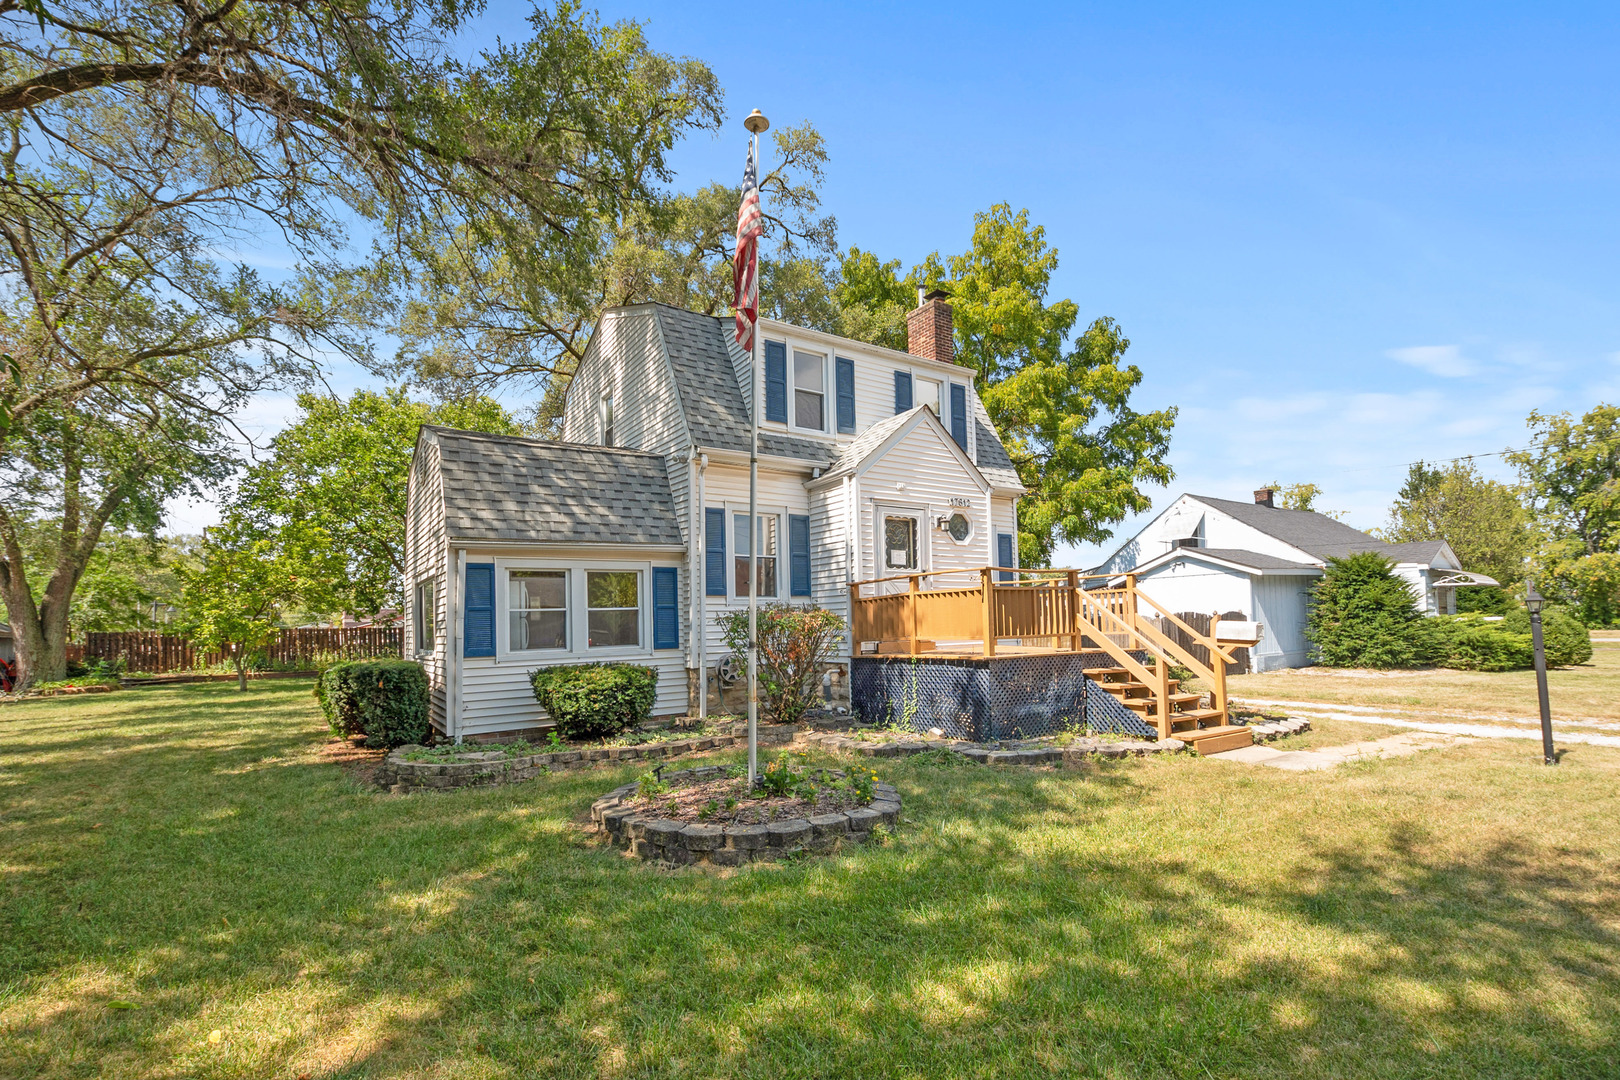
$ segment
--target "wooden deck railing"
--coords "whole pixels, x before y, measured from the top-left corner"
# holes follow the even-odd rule
[[[1073,570],[1034,570],[987,567],[975,569],[934,571],[869,580],[850,584],[850,627],[857,656],[871,643],[879,653],[914,655],[937,650],[994,657],[1005,641],[1063,652],[1100,651],[1151,690],[1162,734],[1168,735],[1169,665],[1187,667],[1210,688],[1213,708],[1227,711],[1226,668],[1234,659],[1231,648],[1194,629],[1138,589],[1135,575],[1092,576]],[[1158,659],[1151,669],[1136,657],[1144,651]],[[1159,625],[1175,627],[1176,638],[1164,633]]]

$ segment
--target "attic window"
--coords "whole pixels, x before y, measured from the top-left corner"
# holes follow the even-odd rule
[[[599,405],[599,415],[601,431],[601,445],[610,447],[615,445],[614,428],[614,396],[610,393],[602,396]]]

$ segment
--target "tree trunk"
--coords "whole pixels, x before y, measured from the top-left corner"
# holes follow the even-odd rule
[[[247,683],[245,669],[245,654],[237,647],[233,654],[233,662],[237,672],[238,680],[238,691],[247,691]]]
[[[17,670],[16,690],[22,690],[36,683],[60,680],[66,678],[66,622],[50,619],[41,620],[40,612],[20,574],[12,574],[3,591],[8,620],[13,630]]]

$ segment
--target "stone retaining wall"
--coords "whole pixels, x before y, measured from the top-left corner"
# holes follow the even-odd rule
[[[1094,756],[1114,758],[1176,752],[1184,749],[1186,744],[1180,740],[1168,739],[1151,742],[1131,740],[1106,740],[1088,737],[1077,739],[1068,745],[1018,749],[994,750],[974,745],[940,740],[901,740],[893,742],[874,742],[832,733],[812,732],[802,737],[805,742],[830,750],[870,757],[904,757],[936,749],[949,751],[981,764],[1000,765],[1077,765]]]
[[[614,844],[636,858],[673,866],[700,864],[727,867],[775,859],[797,852],[829,853],[844,843],[864,843],[879,825],[892,832],[899,823],[901,803],[898,791],[889,784],[876,783],[873,803],[855,809],[755,825],[713,825],[683,822],[654,816],[653,807],[638,805],[639,783],[629,783],[613,790],[592,804],[592,817],[598,830],[606,834]],[[670,774],[663,777],[666,784],[713,779],[727,774],[724,766],[708,766]]]
[[[377,782],[399,794],[419,789],[446,789],[522,782],[543,774],[604,764],[666,759],[687,754],[747,745],[746,731],[742,734],[710,735],[631,746],[597,746],[512,757],[499,750],[466,752],[455,761],[406,761],[406,754],[421,747],[405,746],[390,752],[377,774]],[[760,727],[758,733],[759,746],[781,746],[791,741],[797,730],[791,727]]]

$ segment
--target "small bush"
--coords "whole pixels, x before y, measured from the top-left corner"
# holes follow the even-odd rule
[[[331,664],[316,682],[316,697],[335,734],[346,736],[365,734],[367,747],[391,747],[422,742],[429,734],[427,673],[418,662],[390,659],[380,659]]]
[[[1548,666],[1558,667],[1588,663],[1593,655],[1590,633],[1586,626],[1567,611],[1549,607],[1542,614],[1544,647]],[[1522,607],[1508,613],[1503,624],[1512,631],[1524,634],[1528,641],[1531,634],[1529,612]]]
[[[797,723],[813,703],[823,665],[830,660],[834,648],[845,627],[840,615],[814,605],[799,607],[787,604],[769,604],[757,610],[758,676],[770,718],[778,723]],[[724,612],[718,619],[727,645],[740,656],[746,656],[748,641],[748,615],[745,608]]]
[[[616,735],[632,725],[649,720],[655,700],[658,672],[651,668],[622,663],[571,665],[541,668],[530,674],[536,699],[553,719],[564,737],[573,739],[604,738]]]
[[[1516,633],[1503,622],[1485,622],[1481,616],[1439,616],[1425,622],[1432,639],[1435,662],[1442,667],[1462,670],[1501,671],[1524,669],[1533,665],[1533,651],[1529,633]]]

